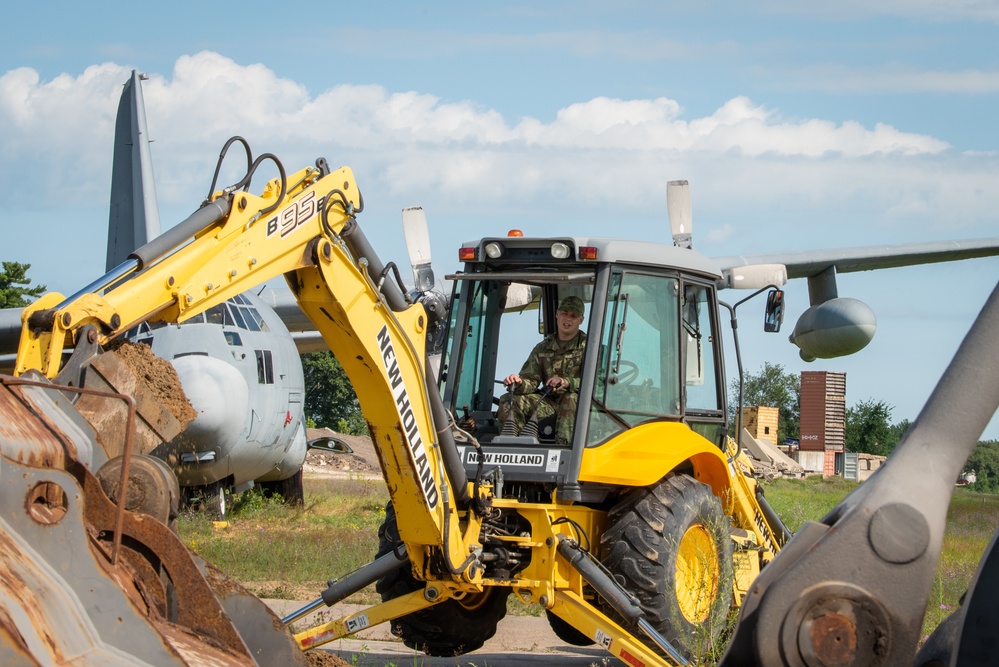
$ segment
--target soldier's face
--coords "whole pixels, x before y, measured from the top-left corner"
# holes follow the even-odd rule
[[[583,316],[578,316],[568,311],[558,310],[556,314],[557,318],[558,330],[559,337],[564,340],[572,339],[576,334],[583,320]]]

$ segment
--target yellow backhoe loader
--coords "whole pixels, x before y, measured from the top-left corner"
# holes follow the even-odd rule
[[[256,159],[243,180],[214,194],[197,212],[74,296],[45,295],[25,311],[15,377],[2,378],[0,444],[5,515],[2,572],[12,583],[2,602],[0,650],[26,664],[59,664],[68,655],[81,664],[303,664],[300,652],[386,621],[407,645],[434,655],[457,655],[478,649],[494,632],[511,595],[544,609],[557,635],[574,644],[597,644],[630,665],[684,664],[708,652],[729,624],[730,611],[753,602],[754,582],[789,537],[749,473],[749,463],[729,436],[717,288],[728,279],[714,262],[688,247],[600,238],[500,236],[463,244],[451,299],[439,298],[426,284],[409,291],[394,264],[382,264],[359,226],[363,200],[349,168],[331,169],[324,160],[288,176],[274,155]],[[320,599],[278,622],[255,600],[184,548],[168,529],[177,494],[170,465],[150,455],[172,432],[157,400],[147,398],[103,348],[140,322],[181,322],[257,284],[281,275],[350,377],[370,430],[391,498],[376,560],[323,590]],[[516,369],[539,336],[555,332],[558,310],[568,296],[584,304],[587,341],[580,365],[575,409],[561,426],[535,412],[517,429],[499,408],[507,399],[497,380]],[[374,582],[384,602],[291,636],[281,628]],[[71,403],[78,397],[124,405],[124,434],[105,435],[106,420],[84,420]],[[258,196],[247,191],[254,172],[268,160],[281,172]],[[768,322],[779,321],[780,297],[768,300]]]

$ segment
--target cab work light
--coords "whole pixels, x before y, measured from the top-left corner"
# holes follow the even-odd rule
[[[499,259],[504,253],[505,249],[503,245],[497,242],[490,242],[486,244],[484,249],[487,256],[491,259]]]
[[[569,257],[570,251],[569,247],[565,243],[557,242],[551,245],[550,251],[553,259],[565,259]]]

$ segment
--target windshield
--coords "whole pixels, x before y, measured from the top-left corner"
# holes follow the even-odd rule
[[[678,297],[678,280],[674,277],[631,272],[615,271],[611,278],[604,318],[596,378],[590,410],[587,444],[597,444],[617,433],[644,422],[664,418],[679,418],[681,411],[681,391],[679,374]]]
[[[458,418],[473,416],[480,436],[484,426],[496,426],[496,412],[506,389],[499,381],[511,374],[519,373],[533,349],[545,336],[555,333],[557,305],[567,296],[577,296],[583,303],[588,317],[592,295],[593,272],[554,284],[535,280],[528,282],[518,282],[507,280],[463,280],[459,285],[457,307],[452,307],[452,320],[442,383],[444,402],[451,407]]]

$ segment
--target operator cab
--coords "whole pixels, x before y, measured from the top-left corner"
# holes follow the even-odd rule
[[[473,446],[459,443],[465,470],[473,476],[481,459],[485,470],[499,468],[505,481],[575,482],[582,448],[600,447],[633,428],[654,421],[682,421],[710,441],[722,446],[726,421],[723,374],[715,291],[717,272],[707,259],[691,250],[653,244],[603,239],[506,237],[465,244],[460,251],[465,271],[447,277],[454,282],[449,338],[441,367],[441,387],[445,404],[482,447],[482,455]],[[579,297],[586,307],[582,330],[587,336],[571,445],[556,445],[554,417],[541,420],[528,436],[511,434],[497,414],[505,389],[500,379],[519,371],[536,343],[555,332],[557,307],[567,295]]]

